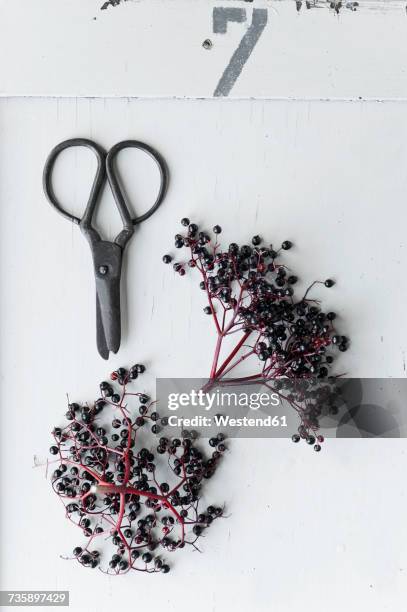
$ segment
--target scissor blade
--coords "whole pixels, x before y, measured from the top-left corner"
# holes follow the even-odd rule
[[[108,359],[110,350],[115,354],[119,350],[121,338],[120,296],[120,279],[113,279],[109,281],[105,281],[101,279],[97,279],[96,284],[96,308],[97,330],[97,346],[99,352],[103,359]]]
[[[109,350],[107,346],[104,328],[103,325],[98,295],[96,295],[96,319],[97,341],[97,345],[98,351],[102,358],[106,360],[109,358]]]
[[[122,249],[118,244],[105,241],[95,240],[91,240],[92,251],[95,275],[96,295],[97,339],[97,344],[99,352],[104,359],[108,359],[110,351],[116,353],[120,347],[121,331],[120,302],[120,282],[122,258]]]

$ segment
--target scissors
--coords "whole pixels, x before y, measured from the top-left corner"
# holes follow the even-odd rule
[[[46,161],[43,174],[43,188],[48,201],[63,217],[78,225],[90,245],[93,259],[96,289],[96,324],[97,346],[99,353],[104,359],[108,359],[110,350],[115,354],[120,347],[121,335],[120,286],[123,251],[134,232],[134,226],[148,219],[159,207],[165,196],[168,183],[168,172],[166,164],[160,154],[147,144],[134,140],[127,140],[120,142],[107,151],[93,141],[81,137],[64,141],[53,148]],[[82,219],[72,215],[63,208],[55,195],[52,184],[52,175],[55,162],[61,152],[72,147],[86,147],[93,151],[97,160],[97,168],[87,204]],[[157,197],[151,208],[142,215],[132,218],[114,167],[114,161],[121,150],[130,148],[138,149],[149,155],[157,164],[160,175],[160,185]],[[92,222],[106,179],[110,187],[124,227],[112,242],[103,240],[97,230],[93,227]]]

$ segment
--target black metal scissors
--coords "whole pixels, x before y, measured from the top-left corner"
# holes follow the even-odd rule
[[[46,196],[50,203],[62,216],[78,225],[89,243],[93,257],[96,291],[97,347],[100,354],[104,359],[108,359],[110,350],[115,354],[120,347],[121,335],[120,294],[120,283],[122,258],[125,247],[134,232],[134,226],[146,220],[158,209],[164,198],[168,183],[168,171],[164,160],[155,150],[146,144],[135,140],[127,140],[118,143],[107,152],[101,146],[90,140],[82,138],[75,138],[63,142],[54,147],[46,161],[43,174],[43,185]],[[59,154],[67,148],[83,146],[93,150],[97,160],[97,169],[86,208],[81,219],[64,210],[55,195],[52,184],[52,174],[55,161]],[[120,150],[134,148],[144,151],[156,162],[160,173],[160,185],[157,197],[151,208],[140,216],[132,218],[114,168],[114,161]],[[109,184],[123,223],[123,228],[113,242],[102,240],[98,232],[91,224],[106,178]]]

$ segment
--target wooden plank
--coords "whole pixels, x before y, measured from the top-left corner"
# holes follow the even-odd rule
[[[137,390],[154,393],[155,376],[204,376],[208,371],[214,338],[195,275],[177,276],[160,258],[171,247],[182,216],[187,215],[209,227],[218,222],[223,226],[222,241],[246,242],[256,232],[276,244],[287,238],[295,243],[284,259],[299,276],[302,288],[313,278],[335,277],[336,287],[318,292],[325,306],[339,313],[338,325],[352,338],[352,349],[338,358],[337,369],[353,376],[405,377],[407,279],[406,274],[406,204],[407,125],[403,103],[292,102],[240,100],[223,101],[159,100],[41,100],[13,99],[0,101],[0,190],[2,239],[0,243],[1,313],[0,323],[1,403],[2,411],[0,479],[2,483],[2,555],[1,578],[5,588],[69,588],[73,612],[127,610],[133,601],[135,609],[180,612],[193,607],[194,612],[266,610],[288,612],[319,607],[330,612],[402,610],[406,599],[407,533],[405,526],[407,498],[403,484],[407,468],[405,440],[327,440],[320,456],[306,445],[295,445],[287,440],[232,440],[218,477],[210,480],[205,503],[226,503],[227,519],[209,529],[201,544],[203,555],[186,549],[163,557],[173,566],[169,577],[140,575],[108,579],[62,559],[84,540],[68,520],[41,467],[32,470],[34,453],[46,458],[52,426],[62,425],[67,401],[90,401],[99,395],[98,384],[116,367],[144,360],[149,370],[137,382]],[[51,210],[42,193],[41,176],[44,159],[55,142],[77,135],[93,137],[108,147],[122,138],[137,137],[155,146],[166,157],[171,173],[171,187],[160,211],[138,229],[126,252],[123,344],[119,354],[106,363],[96,354],[93,273],[88,245],[78,229]],[[91,181],[92,157],[81,151],[60,161],[55,179],[57,192],[75,212],[81,213]],[[124,180],[137,206],[146,206],[152,185],[131,152],[119,162]],[[121,225],[110,195],[106,192],[100,224],[109,237]]]
[[[304,1],[301,6],[292,0],[255,0],[249,3],[238,0],[152,0],[128,1],[102,11],[103,0],[13,0],[0,0],[1,22],[0,53],[5,58],[0,67],[0,92],[2,96],[21,95],[204,97],[217,96],[279,98],[405,99],[407,95],[406,63],[407,47],[405,2],[396,0],[361,0],[356,10],[353,4],[334,5],[318,0],[308,10]]]

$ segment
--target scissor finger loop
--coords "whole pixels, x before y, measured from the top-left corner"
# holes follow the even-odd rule
[[[129,215],[126,219],[130,219],[131,223],[135,225],[147,220],[158,208],[164,199],[167,189],[168,183],[168,172],[166,164],[162,156],[152,147],[140,141],[134,140],[125,140],[114,145],[107,154],[106,163],[107,176],[118,207],[120,212],[126,210]],[[114,162],[119,152],[128,148],[135,148],[144,152],[151,157],[158,167],[160,178],[160,182],[158,194],[153,204],[148,211],[133,218],[130,217],[130,213],[118,180],[117,174],[114,167]]]
[[[43,188],[46,196],[50,204],[65,218],[79,225],[82,223],[86,226],[90,226],[92,218],[98,199],[100,192],[106,177],[105,161],[106,157],[106,152],[98,145],[90,140],[82,138],[67,139],[55,146],[49,154],[45,163],[43,174]],[[56,160],[60,154],[66,149],[81,146],[87,147],[92,150],[96,157],[97,161],[97,168],[86,208],[83,217],[79,218],[65,210],[56,196],[53,187],[52,180],[52,176]]]

